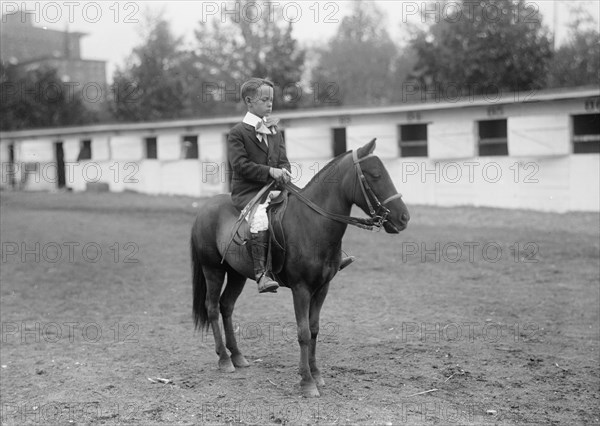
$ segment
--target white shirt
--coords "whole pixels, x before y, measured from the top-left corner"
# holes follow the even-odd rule
[[[262,119],[254,114],[249,112],[247,112],[243,119],[243,123],[250,125],[254,127],[258,124],[258,122],[262,120],[264,123],[264,119]],[[256,135],[260,142],[261,139],[268,147],[268,142],[266,136],[266,135],[257,132]],[[265,129],[270,133],[268,134],[272,134],[273,133],[269,129],[265,127]]]

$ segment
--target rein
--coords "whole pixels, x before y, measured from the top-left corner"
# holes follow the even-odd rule
[[[400,193],[395,194],[380,202],[365,177],[360,164],[364,160],[373,156],[372,153],[359,159],[356,151],[352,151],[354,166],[360,187],[368,206],[370,218],[361,218],[330,213],[319,206],[302,194],[294,184],[286,183],[280,185],[294,195],[307,206],[319,214],[329,219],[368,230],[380,229],[387,220],[390,210],[385,207],[385,204],[397,198],[403,197]],[[263,187],[253,198],[243,210],[233,227],[232,234],[221,260],[222,264],[225,260],[225,256],[239,229],[245,217],[268,189],[275,183],[272,181]]]
[[[390,211],[384,206],[389,202],[402,196],[400,193],[395,194],[380,202],[365,177],[360,164],[364,160],[372,156],[372,153],[362,158],[358,159],[356,151],[352,151],[353,161],[360,186],[362,192],[368,205],[370,218],[360,218],[332,213],[328,212],[307,198],[293,185],[286,183],[281,185],[293,194],[306,205],[321,215],[329,219],[364,229],[371,230],[375,228],[380,229],[386,221]],[[372,206],[375,205],[376,209]]]

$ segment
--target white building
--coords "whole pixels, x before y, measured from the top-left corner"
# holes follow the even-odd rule
[[[446,206],[467,205],[557,211],[600,211],[600,89],[584,87],[566,90],[520,92],[490,97],[431,100],[425,103],[381,107],[347,108],[290,111],[277,114],[286,140],[288,156],[293,165],[294,182],[302,187],[327,162],[337,154],[360,146],[377,137],[377,154],[383,161],[408,205],[420,204]],[[0,132],[1,184],[3,189],[50,190],[65,186],[77,191],[85,190],[88,186],[103,182],[113,191],[129,190],[152,194],[177,194],[195,196],[207,196],[228,191],[227,154],[226,136],[228,131],[241,117],[217,118]]]

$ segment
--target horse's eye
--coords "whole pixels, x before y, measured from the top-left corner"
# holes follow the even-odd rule
[[[381,178],[381,174],[378,172],[366,172],[368,175],[375,179],[377,179]]]

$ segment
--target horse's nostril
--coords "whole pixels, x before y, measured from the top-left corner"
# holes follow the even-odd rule
[[[404,222],[408,222],[410,219],[410,217],[408,213],[403,213],[401,217]]]

